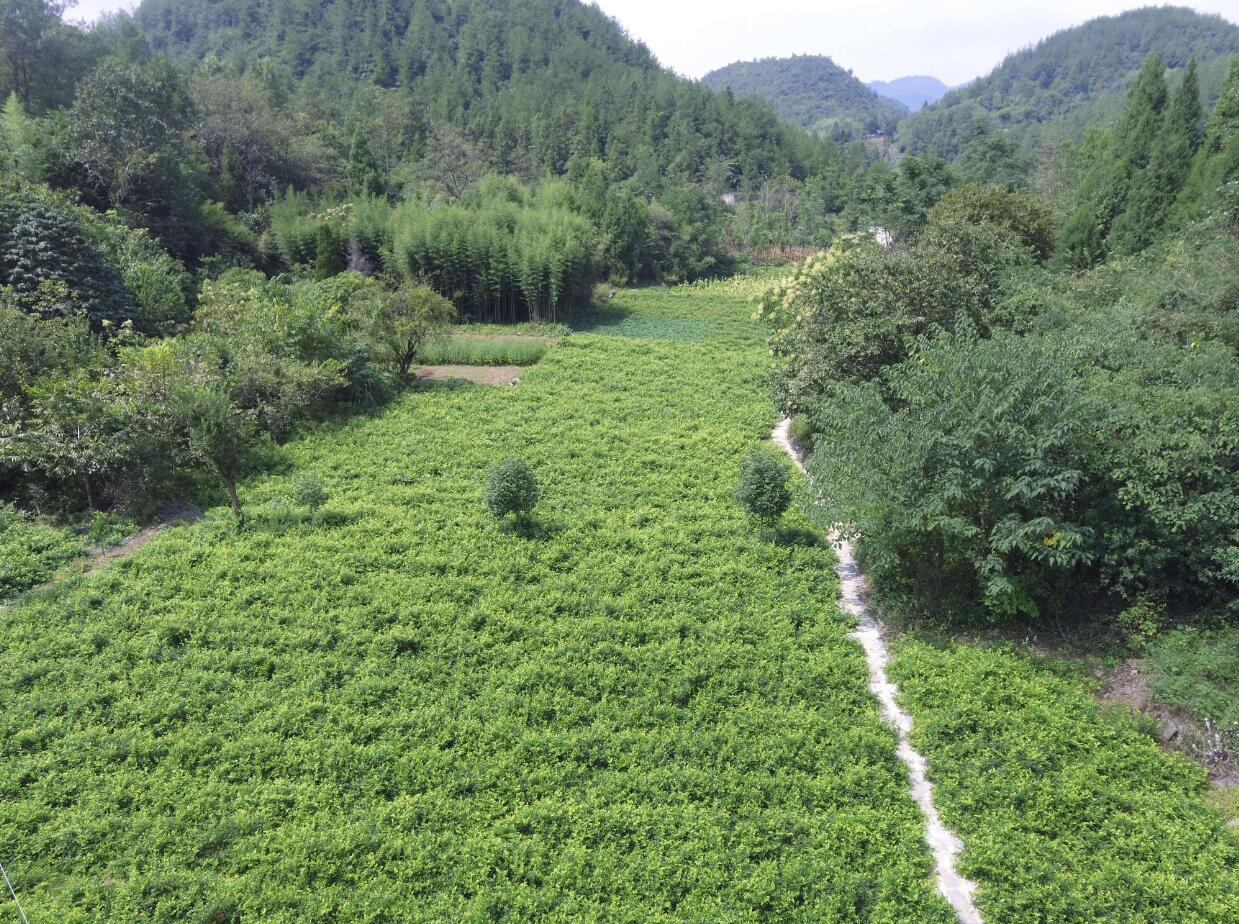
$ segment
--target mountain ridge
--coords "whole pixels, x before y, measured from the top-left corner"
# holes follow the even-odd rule
[[[1227,57],[1239,53],[1239,27],[1218,15],[1198,13],[1184,6],[1144,7],[1113,16],[1103,16],[1054,33],[1028,47],[1009,55],[990,74],[952,90],[929,108],[912,114],[900,131],[900,142],[912,153],[933,153],[948,159],[955,158],[977,133],[977,125],[1004,133],[1026,149],[1034,150],[1055,133],[1078,138],[1089,125],[1106,124],[1116,116],[1122,99],[1145,58],[1156,51],[1173,73],[1181,70],[1194,57],[1201,67],[1201,83],[1206,108],[1216,99],[1225,78]]]

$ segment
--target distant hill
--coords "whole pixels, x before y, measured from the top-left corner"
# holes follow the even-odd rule
[[[729,89],[738,96],[756,96],[769,101],[785,120],[823,134],[867,134],[878,130],[893,131],[899,119],[907,113],[903,106],[879,95],[829,57],[805,55],[734,63],[705,75],[702,82],[714,89]]]
[[[1206,106],[1216,99],[1226,72],[1226,58],[1239,52],[1239,27],[1216,15],[1203,15],[1182,7],[1143,8],[1112,17],[1103,17],[1057,33],[1024,50],[1008,56],[991,74],[949,93],[936,104],[911,116],[899,131],[904,148],[916,153],[931,152],[947,158],[956,157],[976,132],[977,120],[1005,133],[1028,149],[1034,149],[1055,132],[1077,137],[1087,126],[1106,123],[1118,112],[1124,94],[1146,56],[1155,50],[1172,71],[1181,70],[1192,56],[1198,60]]]
[[[890,81],[871,81],[867,85],[881,96],[895,101],[914,112],[941,99],[951,88],[937,78],[930,76],[909,76]]]

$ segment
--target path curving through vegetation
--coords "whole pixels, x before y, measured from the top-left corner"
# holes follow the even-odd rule
[[[908,770],[910,792],[923,813],[925,822],[924,838],[934,857],[935,876],[939,893],[949,902],[962,924],[982,924],[983,920],[972,899],[976,884],[957,873],[955,862],[963,844],[942,822],[933,799],[932,784],[928,781],[926,759],[911,745],[912,718],[897,702],[898,687],[888,679],[886,669],[890,658],[880,625],[865,605],[865,580],[855,560],[853,543],[846,541],[835,541],[837,556],[836,572],[840,583],[840,609],[856,617],[857,627],[852,634],[864,649],[872,692],[879,702],[884,719],[898,732],[897,754]],[[783,418],[771,434],[772,442],[785,452],[808,479],[809,474],[790,433],[791,419]]]

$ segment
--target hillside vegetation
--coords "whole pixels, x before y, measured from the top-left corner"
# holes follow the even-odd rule
[[[1028,149],[1037,147],[1059,136],[1078,137],[1086,128],[1112,119],[1145,58],[1155,52],[1171,70],[1180,71],[1193,59],[1210,73],[1205,86],[1206,104],[1215,99],[1225,75],[1226,58],[1239,52],[1239,27],[1218,16],[1200,14],[1184,7],[1142,8],[1111,17],[1101,17],[1074,28],[1064,30],[1008,57],[990,74],[951,92],[926,111],[914,114],[900,129],[900,141],[913,153],[933,153],[949,160],[959,155],[978,132],[978,127],[1003,133]]]
[[[880,95],[826,56],[797,55],[790,58],[770,58],[747,62],[737,62],[709,73],[701,79],[704,84],[715,89],[726,89],[738,96],[754,96],[768,101],[784,120],[824,135],[843,138],[881,131],[891,132],[905,112],[904,106]]]
[[[951,922],[906,766],[922,755],[984,920],[1006,924],[1210,924],[1239,921],[1239,843],[1234,839],[1239,603],[1239,63],[1225,22],[1172,9],[1107,19],[1016,56],[1015,109],[972,107],[940,135],[942,155],[859,138],[871,123],[816,134],[781,120],[768,103],[677,78],[595,7],[570,0],[154,0],[88,29],[62,23],[57,1],[0,0],[0,764],[0,860],[31,921],[230,924],[370,921]],[[840,605],[833,537],[853,541],[876,625]],[[882,720],[883,662],[913,725]],[[782,454],[788,432],[807,450],[807,480]],[[1044,147],[1020,123],[1056,133]]]

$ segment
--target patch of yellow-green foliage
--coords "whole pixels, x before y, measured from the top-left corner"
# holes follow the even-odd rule
[[[28,590],[51,579],[61,566],[86,554],[86,543],[83,537],[74,530],[21,519],[11,507],[0,505],[0,601]]]
[[[1239,844],[1217,810],[1206,802],[1206,772],[1187,760],[1162,753],[1155,740],[1122,714],[1100,713],[1093,697],[1076,680],[1061,678],[1010,650],[959,645],[943,649],[905,639],[891,662],[891,678],[901,685],[914,724],[913,743],[927,758],[942,818],[965,842],[959,871],[978,882],[977,905],[987,920],[1012,924],[1130,924],[1212,924],[1239,920]]]
[[[738,463],[776,420],[765,384],[767,356],[744,297],[711,288],[622,294],[615,307],[631,318],[709,320],[714,339],[696,343],[574,335],[552,349],[515,389],[461,388],[411,392],[380,414],[288,446],[287,472],[243,485],[252,525],[239,535],[222,513],[172,532],[56,598],[35,600],[6,611],[0,641],[1,842],[5,861],[32,921],[770,921],[941,922],[951,915],[933,890],[919,814],[868,689],[864,660],[836,609],[831,547],[796,513],[791,540],[761,537],[730,498]],[[515,455],[535,468],[542,497],[527,530],[494,524],[480,502],[488,466]],[[317,513],[293,512],[286,498],[306,471],[318,473],[330,499]]]
[[[878,717],[861,652],[836,608],[832,549],[798,510],[775,537],[755,528],[731,497],[740,460],[767,435],[776,417],[766,389],[769,356],[750,312],[760,279],[620,293],[607,310],[639,337],[572,334],[509,389],[463,387],[412,391],[378,414],[288,445],[275,473],[243,485],[251,528],[238,535],[224,510],[167,533],[99,574],[8,608],[0,628],[0,850],[31,920],[177,922],[492,921],[948,922],[892,732]],[[906,640],[892,661],[946,821],[964,838],[961,870],[979,883],[979,907],[992,922],[1217,922],[1237,919],[1239,846],[1205,798],[1203,773],[1099,710],[1078,683],[1048,676],[1012,654],[961,647],[941,650]],[[541,494],[529,525],[495,524],[481,502],[488,467],[509,456],[530,462]],[[319,510],[291,501],[309,472],[323,483]],[[684,338],[685,321],[706,326],[702,339]]]

